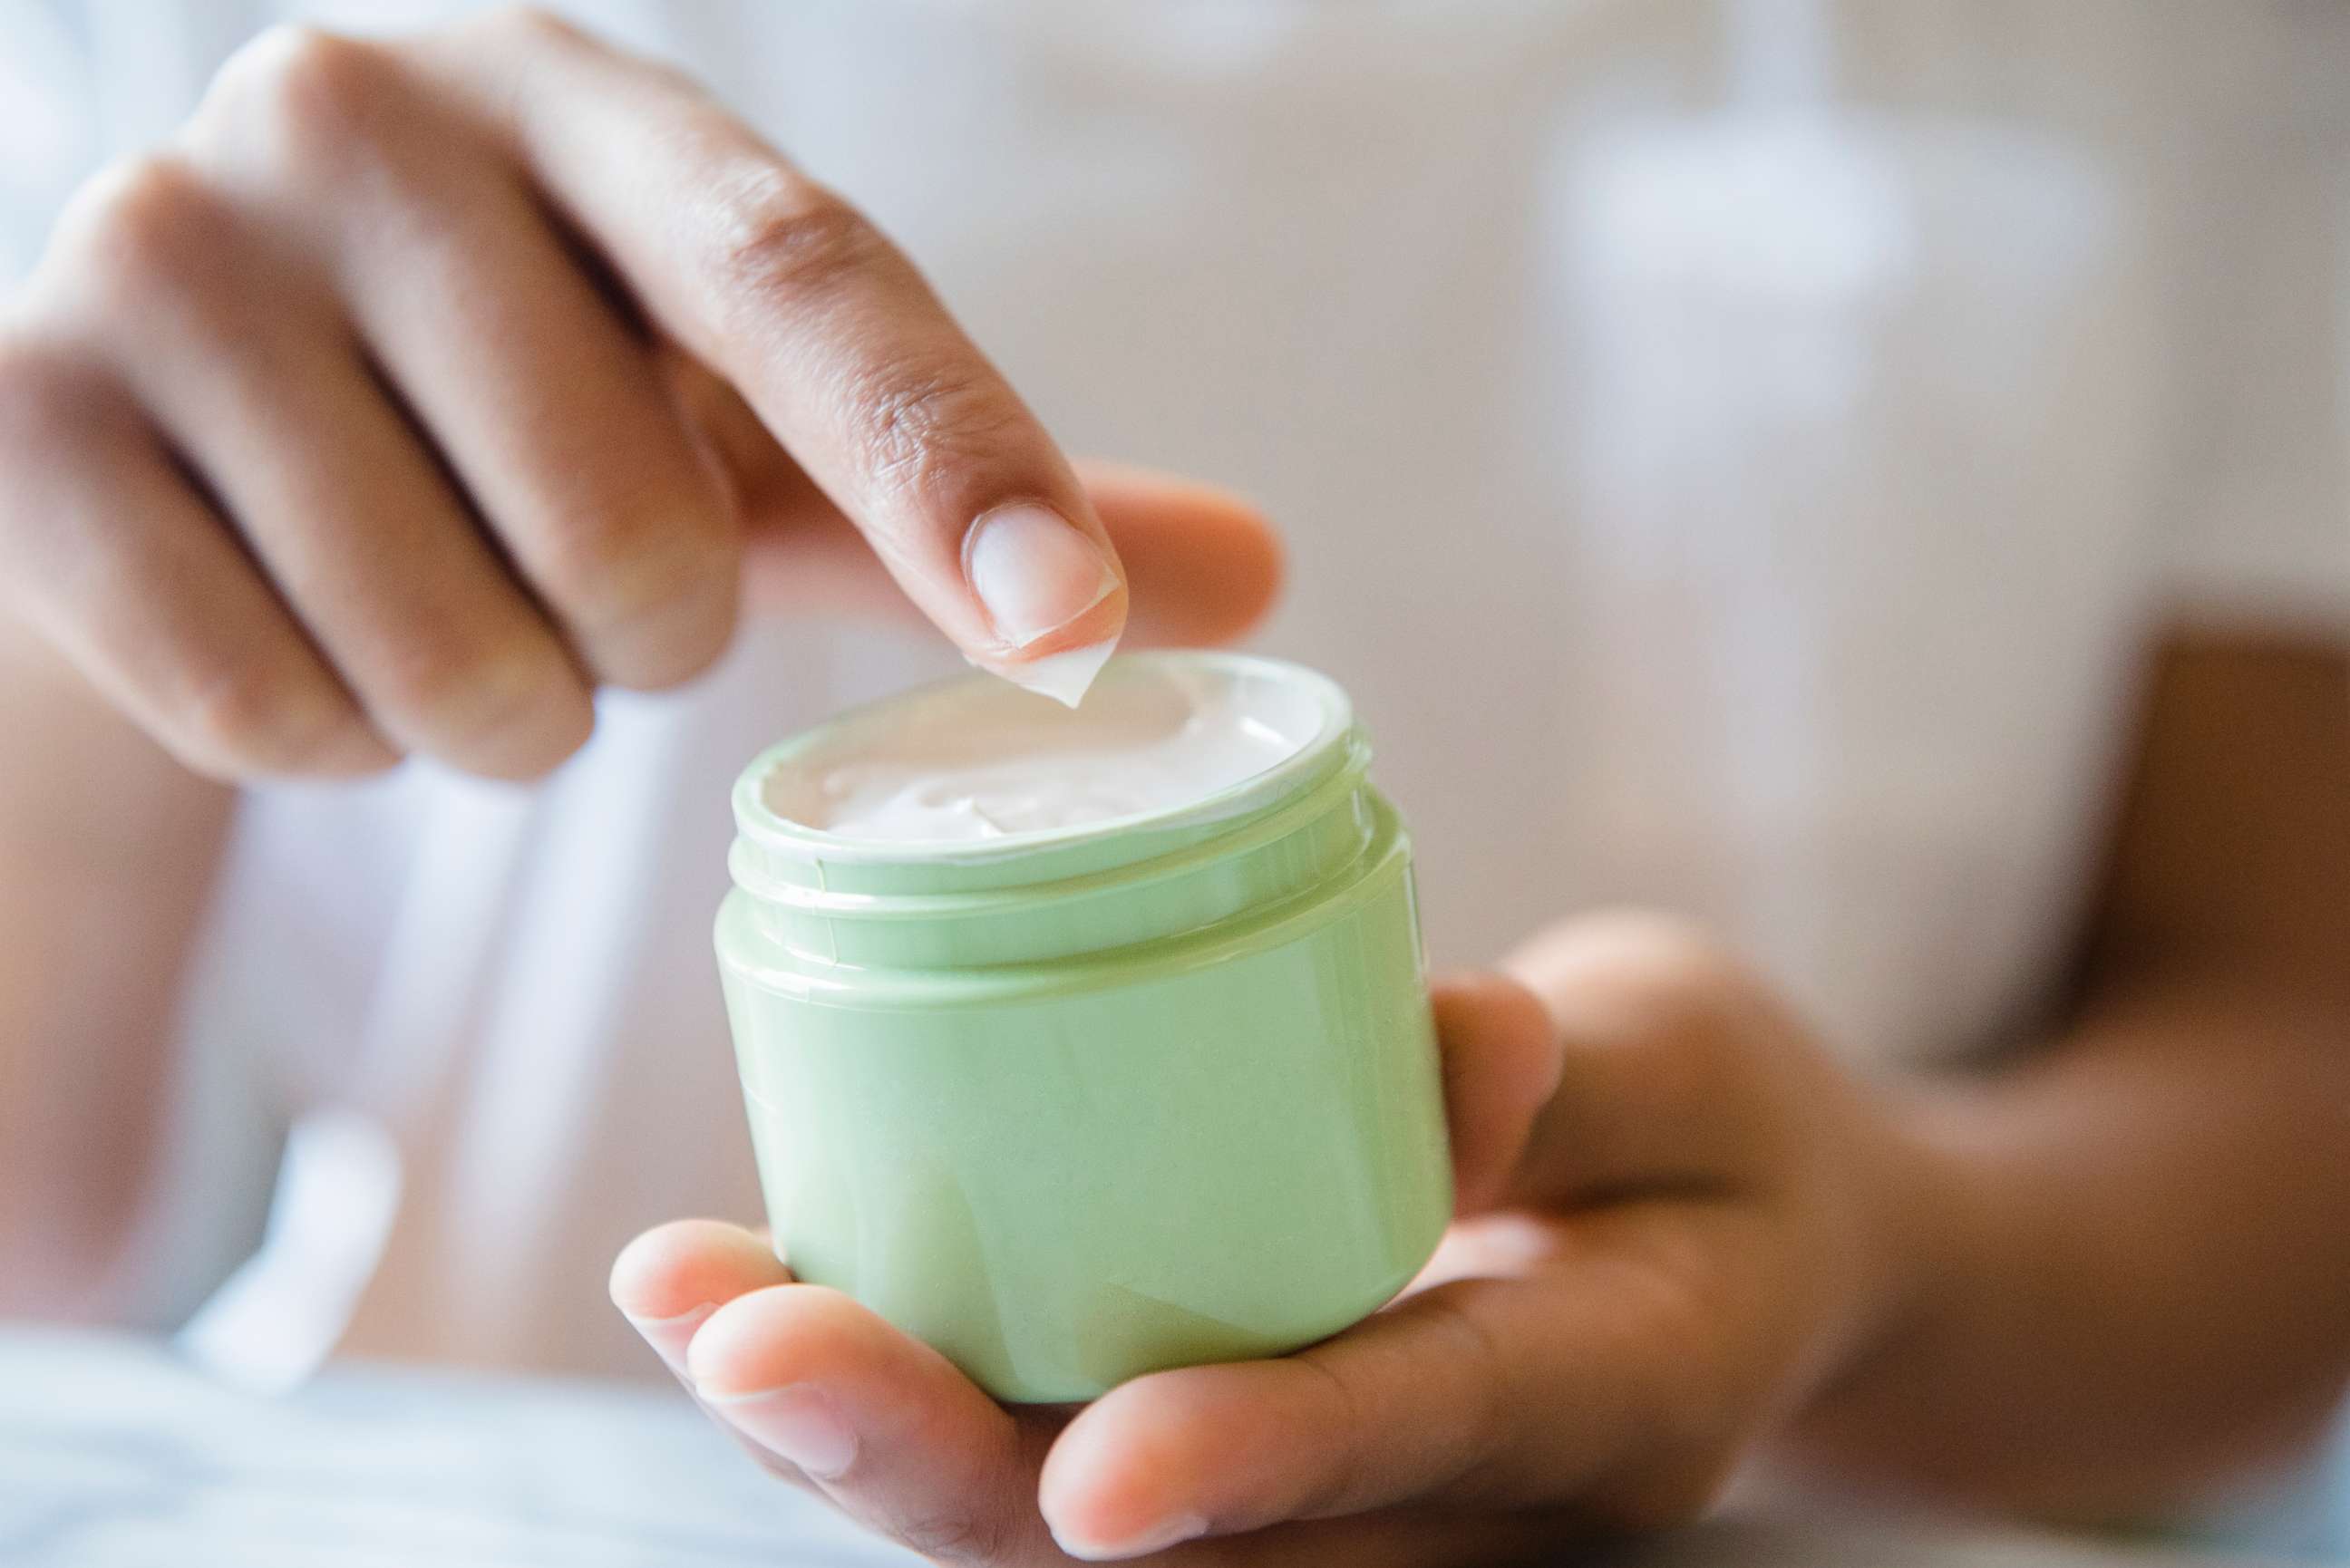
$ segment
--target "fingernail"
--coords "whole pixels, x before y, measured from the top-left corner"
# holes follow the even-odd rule
[[[1037,503],[1018,503],[986,513],[973,524],[964,544],[964,566],[970,585],[986,609],[998,635],[1013,648],[1024,648],[1072,622],[1106,598],[1119,582],[1100,545],[1056,512]]]
[[[706,1303],[669,1317],[650,1317],[622,1311],[621,1315],[647,1342],[671,1371],[682,1376],[686,1369],[686,1351],[695,1330],[717,1311],[716,1304]]]
[[[1052,1527],[1055,1541],[1067,1554],[1087,1561],[1109,1561],[1140,1556],[1163,1550],[1204,1534],[1209,1527],[1205,1519],[1194,1513],[1178,1513],[1120,1538],[1090,1538],[1066,1532],[1057,1525]]]
[[[1115,639],[1018,663],[996,661],[976,666],[1024,689],[1050,698],[1072,709],[1077,707],[1097,674],[1117,649]]]
[[[827,1393],[813,1385],[796,1384],[775,1389],[739,1394],[700,1393],[705,1406],[753,1439],[813,1478],[832,1479],[844,1473],[854,1461],[858,1448],[856,1435]]]

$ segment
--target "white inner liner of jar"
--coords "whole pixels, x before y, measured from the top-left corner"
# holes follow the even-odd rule
[[[839,723],[812,744],[776,764],[761,784],[764,804],[779,816],[841,837],[880,843],[965,843],[1047,833],[1176,809],[1205,799],[1273,768],[1309,746],[1330,719],[1314,691],[1243,667],[1150,658],[1113,663],[1080,707],[1074,710],[998,680],[977,678],[915,692]]]

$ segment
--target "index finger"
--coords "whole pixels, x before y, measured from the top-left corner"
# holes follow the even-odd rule
[[[1074,703],[1123,629],[1128,590],[1116,553],[1064,455],[1016,393],[956,324],[909,260],[858,210],[808,177],[691,82],[534,12],[515,11],[478,26],[500,29],[500,47],[483,47],[477,33],[443,47],[444,68],[478,113],[504,132],[545,196],[609,265],[650,320],[737,387],[760,419],[860,532],[910,598],[977,664]]]

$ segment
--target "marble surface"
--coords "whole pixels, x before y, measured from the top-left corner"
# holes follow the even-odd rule
[[[110,1336],[0,1329],[0,1563],[53,1568],[484,1568],[545,1564],[573,1568],[866,1568],[916,1561],[871,1542],[801,1494],[771,1481],[673,1392],[616,1386],[474,1376],[380,1366],[338,1366],[289,1397],[270,1399],[224,1387],[195,1373],[156,1343]],[[1885,1522],[1731,1518],[1606,1559],[1617,1568],[2186,1568],[2220,1560],[2018,1534],[1953,1534]]]

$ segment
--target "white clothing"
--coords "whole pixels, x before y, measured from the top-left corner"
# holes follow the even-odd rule
[[[1797,8],[1742,32],[1699,4],[612,4],[577,8],[627,40],[678,58],[897,235],[1068,446],[1197,472],[1256,495],[1289,533],[1294,586],[1258,645],[1336,675],[1373,726],[1379,776],[1414,827],[1430,944],[1440,961],[1482,960],[1557,914],[1627,898],[1690,911],[1749,949],[1856,1062],[1946,1058],[2025,1030],[2060,971],[2099,847],[2147,639],[2179,608],[2350,628],[2343,357],[2350,23],[2325,6],[1852,3],[1807,57]],[[155,1244],[154,1311],[182,1313],[236,1260],[291,1117],[315,1106],[354,1106],[391,1130],[406,1192],[352,1345],[511,1364],[642,1369],[647,1359],[602,1298],[612,1251],[641,1226],[684,1212],[756,1213],[710,941],[734,770],[764,742],[844,703],[957,665],[934,634],[760,624],[712,676],[681,696],[607,698],[590,750],[536,792],[473,784],[421,768],[358,788],[266,790],[249,800],[184,1012],[191,1106]],[[265,8],[0,3],[0,186],[16,202],[5,254],[28,262],[48,211],[88,164],[161,135]],[[367,28],[435,14],[369,3],[309,9]]]

